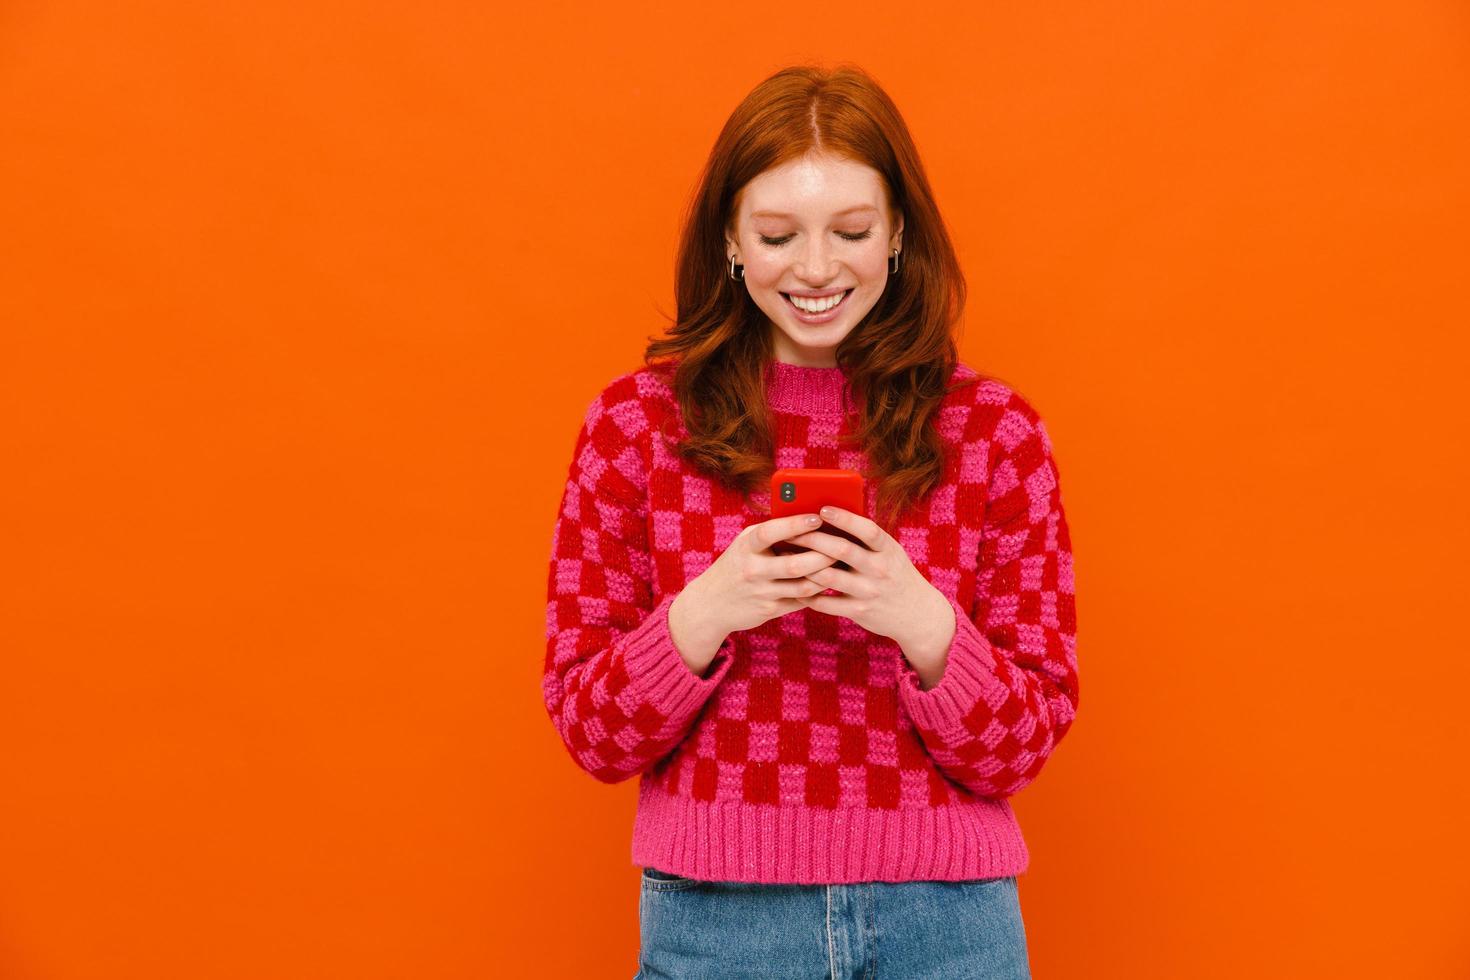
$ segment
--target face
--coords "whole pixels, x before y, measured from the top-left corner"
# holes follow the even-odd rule
[[[890,253],[901,248],[902,215],[890,216],[880,173],[863,163],[810,154],[762,173],[745,184],[726,244],[726,255],[744,266],[744,285],[767,317],[777,361],[801,366],[834,367],[836,347],[877,302],[887,285]],[[803,311],[789,298],[793,295],[818,313]],[[842,297],[836,308],[824,309],[833,301],[825,297]]]

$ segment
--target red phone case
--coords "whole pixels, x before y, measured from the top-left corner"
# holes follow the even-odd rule
[[[831,505],[864,516],[865,489],[862,475],[857,470],[830,468],[781,468],[772,473],[770,494],[771,519],[805,513],[818,513],[821,507]],[[816,530],[846,538],[864,547],[859,538],[825,521]],[[778,554],[800,553],[809,549],[782,541],[774,542],[771,550]],[[833,567],[851,570],[845,562],[837,561]],[[783,485],[789,485],[789,492],[783,493]]]

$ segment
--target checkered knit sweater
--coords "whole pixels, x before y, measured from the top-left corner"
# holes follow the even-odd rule
[[[1030,857],[1008,798],[1033,781],[1074,720],[1078,698],[1072,553],[1049,436],[1036,411],[1016,392],[988,377],[947,395],[936,420],[947,450],[944,481],[889,528],[918,570],[951,601],[957,624],[941,680],[926,692],[895,640],[868,632],[849,619],[803,608],[727,636],[703,677],[692,672],[670,640],[668,609],[685,584],[705,570],[747,524],[769,519],[769,489],[743,497],[679,460],[659,430],[688,434],[669,386],[645,367],[614,379],[592,400],[579,430],[552,537],[542,695],[551,718],[574,762],[603,783],[641,777],[631,846],[633,863],[705,880],[803,884],[988,878],[1022,873]],[[842,370],[768,362],[765,387],[775,426],[775,466],[865,468],[866,454],[836,442],[854,418]],[[876,487],[868,481],[866,508],[873,515]],[[961,362],[953,380],[977,376]]]

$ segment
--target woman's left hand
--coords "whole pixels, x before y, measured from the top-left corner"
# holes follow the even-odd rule
[[[822,507],[820,515],[825,520],[862,541],[866,548],[840,536],[815,530],[787,539],[791,544],[807,547],[846,563],[852,570],[844,570],[831,566],[805,576],[842,594],[834,596],[820,594],[801,599],[806,606],[824,613],[846,617],[868,631],[894,639],[906,651],[923,647],[925,640],[953,630],[953,610],[946,596],[931,584],[912,563],[902,546],[873,520],[839,507]]]

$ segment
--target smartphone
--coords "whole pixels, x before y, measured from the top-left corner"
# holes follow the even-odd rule
[[[831,505],[864,516],[865,480],[857,470],[829,468],[780,468],[771,477],[771,519],[805,513],[819,513],[821,507]],[[849,539],[860,546],[866,547],[857,537],[823,520],[821,525],[814,529]],[[771,550],[778,555],[800,553],[810,549],[782,540],[774,543]],[[851,570],[848,564],[839,560],[832,566],[844,570]]]

